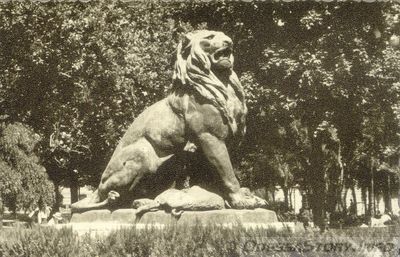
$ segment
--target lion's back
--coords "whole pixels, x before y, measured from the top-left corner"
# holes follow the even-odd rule
[[[147,108],[138,116],[134,120],[125,133],[120,142],[119,147],[123,147],[131,144],[144,137],[156,146],[170,145],[177,143],[169,141],[180,141],[180,138],[184,132],[184,124],[180,117],[175,114],[172,110],[166,99],[162,99]]]

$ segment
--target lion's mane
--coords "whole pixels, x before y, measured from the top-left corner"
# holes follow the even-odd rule
[[[207,54],[203,50],[197,42],[211,33],[208,31],[194,31],[194,32],[187,34],[185,38],[180,42],[177,48],[173,79],[173,90],[177,88],[183,88],[187,90],[193,90],[213,104],[221,113],[223,117],[227,119],[231,131],[236,131],[237,125],[233,118],[229,113],[227,109],[227,102],[228,96],[226,86],[218,78],[211,69],[211,62]],[[243,90],[240,82],[235,72],[231,68],[229,78],[231,85],[245,108]]]

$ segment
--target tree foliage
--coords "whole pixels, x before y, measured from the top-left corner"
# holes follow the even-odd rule
[[[16,120],[30,125],[42,136],[43,156],[50,171],[50,177],[58,183],[68,184],[77,175],[83,184],[96,184],[106,163],[117,141],[126,128],[145,107],[163,97],[169,85],[171,75],[170,62],[173,44],[172,21],[163,17],[161,12],[152,12],[153,4],[144,4],[134,7],[115,2],[106,4],[94,3],[59,4],[53,3],[42,4],[12,3],[2,5],[0,10],[3,21],[1,28],[1,46],[4,51],[0,57],[3,71],[1,81],[2,88],[1,105],[7,120]]]
[[[28,210],[37,207],[40,198],[45,203],[52,204],[54,200],[54,186],[49,179],[45,169],[41,164],[36,152],[36,146],[41,138],[29,128],[20,123],[15,123],[6,125],[2,124],[0,128],[0,196],[8,207],[15,211],[21,209]]]
[[[235,41],[235,66],[246,92],[249,113],[247,123],[248,133],[234,160],[242,163],[238,174],[244,184],[253,188],[300,185],[303,190],[317,197],[312,201],[315,209],[333,211],[341,204],[340,194],[344,187],[358,183],[367,187],[371,170],[398,173],[399,146],[400,102],[399,66],[400,50],[391,43],[393,35],[400,35],[399,4],[387,3],[273,3],[211,2],[163,3],[152,1],[128,3],[9,3],[0,6],[0,116],[8,122],[21,122],[30,126],[41,136],[41,157],[52,180],[59,184],[78,183],[95,185],[119,138],[125,129],[143,109],[166,95],[170,84],[174,49],[181,33],[196,28],[222,30]]]

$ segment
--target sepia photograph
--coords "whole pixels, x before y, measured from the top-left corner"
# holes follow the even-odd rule
[[[269,256],[300,257],[400,257],[400,2],[395,1],[231,0],[127,0],[123,1],[33,0],[0,0],[0,257],[95,257],[110,256],[133,257],[265,257]]]

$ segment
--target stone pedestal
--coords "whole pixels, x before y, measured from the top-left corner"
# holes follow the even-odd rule
[[[193,224],[194,225],[199,222],[205,225],[213,223],[219,225],[229,225],[253,223],[266,224],[276,222],[278,221],[275,212],[266,209],[244,210],[225,209],[223,210],[197,211],[186,211],[178,218],[164,211],[149,212],[145,213],[140,217],[136,218],[135,209],[120,209],[112,212],[108,210],[99,210],[89,211],[82,213],[77,213],[73,214],[70,223],[95,222],[108,222],[128,224],[140,224],[144,225],[149,224],[155,224],[168,225],[173,223],[189,225]]]
[[[144,214],[136,219],[135,209],[120,209],[115,211],[103,210],[88,211],[83,213],[77,213],[73,214],[69,224],[65,226],[70,226],[79,233],[91,233],[104,234],[118,228],[135,226],[138,229],[149,227],[162,228],[169,225],[173,225],[194,226],[199,224],[204,225],[213,225],[227,227],[243,226],[245,228],[272,228],[278,230],[288,230],[294,232],[302,230],[302,224],[289,222],[288,223],[278,222],[276,212],[264,209],[244,210],[225,209],[223,210],[197,211],[186,211],[178,218],[164,211],[148,212]]]

